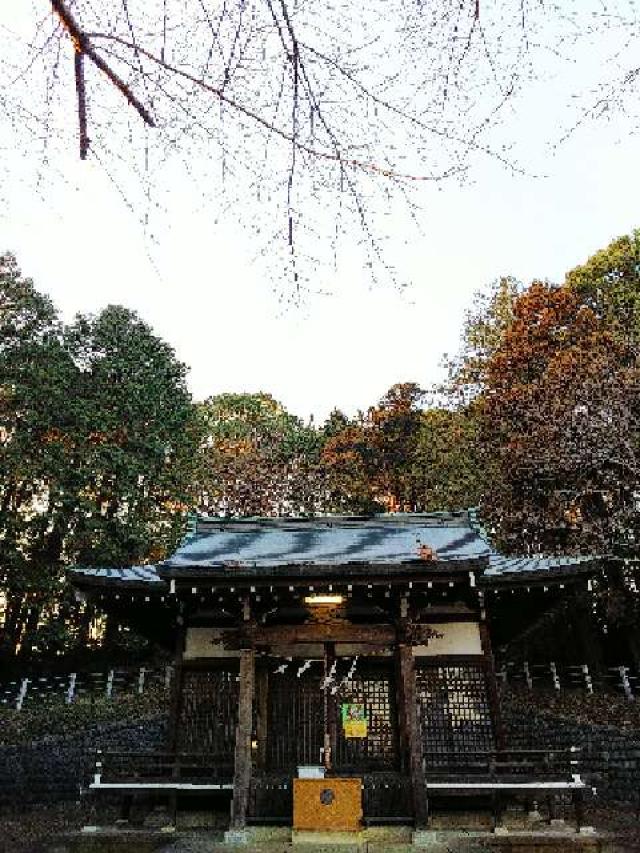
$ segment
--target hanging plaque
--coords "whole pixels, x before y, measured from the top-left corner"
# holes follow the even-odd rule
[[[341,705],[341,717],[344,734],[346,738],[363,738],[367,736],[368,722],[365,713],[365,707],[363,703],[346,703]]]

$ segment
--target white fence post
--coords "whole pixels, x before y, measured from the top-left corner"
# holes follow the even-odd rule
[[[553,681],[554,689],[559,692],[560,690],[560,681],[558,676],[557,669],[555,662],[550,662],[550,668],[551,674]]]
[[[76,684],[77,674],[71,672],[69,680],[69,685],[67,690],[66,699],[66,704],[71,704],[74,700]]]
[[[29,678],[23,678],[21,682],[19,690],[16,701],[16,710],[19,711],[21,710],[27,691],[29,682]]]
[[[114,669],[110,669],[107,676],[106,687],[106,699],[112,699],[114,676]]]
[[[146,671],[144,667],[140,667],[138,681],[138,694],[140,695],[144,692],[145,676]]]
[[[590,676],[588,665],[584,664],[582,667],[582,671],[584,676],[585,684],[586,689],[589,694],[593,694],[593,683],[591,675]]]
[[[626,698],[630,700],[634,700],[634,697],[628,675],[629,668],[625,666],[619,666],[619,671],[622,685]]]

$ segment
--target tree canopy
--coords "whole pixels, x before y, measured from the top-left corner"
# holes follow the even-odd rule
[[[195,487],[197,504],[203,511],[223,515],[259,515],[302,514],[315,511],[322,504],[317,471],[320,437],[314,429],[286,411],[283,406],[266,393],[244,394],[227,393],[213,397],[197,407],[203,434],[199,453]]]
[[[66,328],[60,321],[49,299],[38,293],[30,280],[22,278],[14,258],[5,254],[0,261],[0,320],[4,333],[0,347],[0,467],[4,473],[0,486],[0,544],[1,586],[6,598],[5,641],[14,650],[46,643],[72,643],[78,610],[64,584],[64,567],[71,563],[118,566],[158,559],[174,546],[181,531],[191,483],[191,465],[197,436],[190,397],[185,384],[185,368],[166,345],[132,312],[117,306],[108,307],[94,317],[80,315]]]
[[[461,354],[452,364],[449,394],[458,411],[475,412],[477,444],[476,453],[486,470],[480,496],[483,513],[502,547],[520,554],[528,549],[557,552],[617,553],[634,550],[637,536],[638,450],[638,337],[637,333],[638,231],[616,240],[568,274],[562,286],[535,281],[526,288],[509,278],[496,282],[468,315],[462,338]]]

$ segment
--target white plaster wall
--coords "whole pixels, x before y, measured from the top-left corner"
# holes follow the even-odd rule
[[[452,622],[441,624],[435,624],[428,626],[442,636],[438,638],[433,638],[425,645],[418,645],[413,648],[414,657],[422,657],[446,655],[482,655],[482,649],[480,637],[479,624],[474,622]]]
[[[184,659],[205,658],[235,658],[240,656],[240,652],[236,650],[229,650],[224,648],[221,639],[221,630],[209,627],[188,627],[186,635],[185,651],[183,655]]]

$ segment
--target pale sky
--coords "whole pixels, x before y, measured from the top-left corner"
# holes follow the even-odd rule
[[[334,405],[350,413],[375,403],[393,382],[415,381],[426,387],[441,378],[442,354],[456,351],[465,308],[469,307],[473,292],[506,273],[528,282],[534,277],[560,281],[564,273],[614,238],[640,225],[639,139],[623,115],[583,127],[553,154],[547,142],[559,137],[566,92],[539,83],[507,118],[507,130],[516,143],[519,161],[539,177],[515,176],[493,161],[477,159],[467,184],[445,183],[420,190],[419,232],[409,231],[404,217],[391,218],[388,235],[391,255],[411,285],[401,293],[389,285],[374,285],[347,251],[337,269],[318,268],[316,288],[328,294],[307,296],[299,306],[283,304],[260,262],[252,261],[255,247],[241,228],[228,220],[219,225],[193,194],[175,185],[171,214],[158,246],[145,244],[144,234],[99,165],[77,160],[74,127],[69,132],[69,154],[58,164],[66,177],[36,194],[23,181],[7,182],[0,217],[0,248],[16,253],[21,267],[70,319],[77,312],[96,312],[109,303],[120,303],[138,312],[190,368],[189,384],[196,399],[227,391],[268,391],[300,417],[323,419]],[[3,139],[4,157],[20,157]]]

